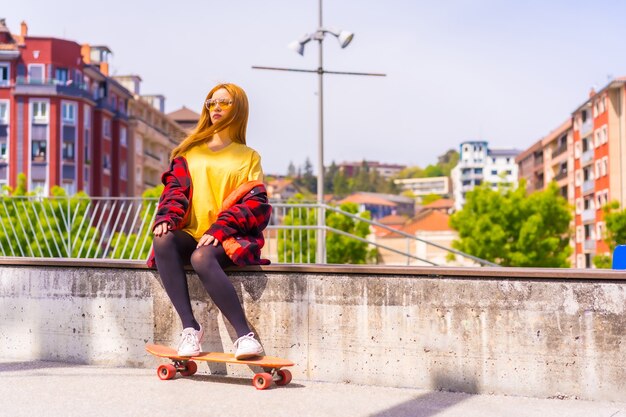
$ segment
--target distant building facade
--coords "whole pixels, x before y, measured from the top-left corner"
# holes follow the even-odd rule
[[[338,165],[339,171],[343,173],[347,177],[352,177],[356,175],[358,171],[366,166],[370,171],[375,170],[381,177],[390,178],[394,176],[407,167],[405,165],[381,163],[376,161],[362,161],[360,162],[343,162]]]
[[[574,209],[573,217],[574,237],[572,244],[574,248],[573,265],[578,268],[593,268],[593,258],[598,255],[610,255],[610,249],[604,240],[606,236],[606,224],[604,218],[603,207],[611,201],[617,201],[622,209],[626,208],[626,117],[624,113],[626,106],[626,76],[613,80],[598,92],[592,90],[587,100],[574,111],[568,120],[524,153],[526,155],[543,153],[544,188],[552,181],[556,181],[561,195],[567,199]],[[527,168],[520,167],[520,172],[524,171],[528,177]],[[532,191],[540,188],[533,186]]]
[[[133,99],[129,103],[128,113],[129,117],[129,126],[132,133],[132,138],[129,143],[129,155],[133,163],[133,168],[129,172],[128,177],[135,196],[141,196],[145,190],[161,184],[161,174],[169,168],[169,157],[172,150],[183,140],[187,133],[180,125],[162,112],[165,106],[165,97],[161,95],[151,95],[147,96],[141,95],[141,78],[137,75],[126,75],[113,77],[133,93]]]
[[[489,149],[487,141],[468,141],[460,144],[460,155],[458,164],[451,170],[452,185],[456,210],[460,210],[465,203],[467,192],[486,182],[491,188],[496,189],[501,185],[516,187],[518,179],[518,167],[515,161],[516,156],[521,152],[517,150]]]
[[[443,176],[441,177],[411,178],[399,179],[393,180],[400,190],[410,191],[419,201],[425,196],[435,194],[444,197],[452,197],[452,189],[450,177]]]
[[[3,18],[0,22],[0,185],[16,187],[18,175],[23,173],[27,178],[27,189],[47,196],[53,186],[61,186],[71,195],[81,190],[92,196],[134,196],[137,191],[132,178],[135,166],[132,156],[132,129],[129,112],[134,100],[133,94],[120,82],[109,75],[109,58],[111,51],[106,46],[82,45],[72,41],[48,37],[29,37],[27,25],[22,22],[19,35],[11,34]]]
[[[184,106],[182,108],[167,114],[167,116],[173,120],[181,126],[187,133],[191,133],[195,128],[199,120],[201,115],[188,108]]]

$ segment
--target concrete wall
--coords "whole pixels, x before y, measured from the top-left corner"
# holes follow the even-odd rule
[[[245,269],[230,273],[250,321],[269,354],[292,359],[297,365],[293,368],[294,378],[340,382],[542,397],[562,396],[604,400],[626,401],[626,272],[604,271],[485,268],[436,268],[312,267],[284,265]],[[37,359],[120,366],[151,367],[163,362],[145,353],[144,344],[149,342],[176,345],[181,326],[154,272],[129,263],[90,268],[67,262],[52,266],[46,265],[0,264],[0,354],[5,360],[24,361]],[[192,298],[197,317],[207,329],[204,350],[231,351],[235,335],[207,297],[195,276],[190,272]],[[250,376],[249,368],[211,364],[210,372]]]

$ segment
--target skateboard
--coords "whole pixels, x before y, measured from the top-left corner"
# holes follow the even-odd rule
[[[261,356],[248,359],[238,360],[234,358],[234,354],[230,353],[214,352],[202,352],[195,356],[188,357],[178,356],[176,350],[166,346],[151,344],[147,344],[145,348],[147,352],[158,357],[166,358],[171,360],[172,364],[160,365],[157,369],[157,375],[162,380],[169,380],[175,378],[177,371],[183,376],[189,376],[194,375],[197,371],[197,361],[252,365],[261,367],[265,372],[255,374],[252,380],[253,387],[262,390],[269,388],[274,383],[279,386],[288,385],[292,378],[291,372],[283,367],[293,366],[295,364],[288,360],[276,357],[268,356]]]

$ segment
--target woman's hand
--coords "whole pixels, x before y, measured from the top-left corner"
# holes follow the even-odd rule
[[[220,242],[213,236],[209,234],[204,234],[200,239],[197,245],[197,248],[200,248],[202,246],[207,246],[211,244],[216,247]]]
[[[167,222],[163,222],[156,225],[153,230],[153,234],[157,237],[167,234],[170,229],[171,231],[171,225]]]

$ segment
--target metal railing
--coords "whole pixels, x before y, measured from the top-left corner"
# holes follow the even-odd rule
[[[0,197],[0,256],[143,260],[147,259],[152,245],[151,229],[159,199],[90,197],[45,197],[29,196],[25,197]],[[493,266],[497,265],[438,243],[430,241],[332,206],[323,205],[326,223],[322,226],[329,263],[374,263],[412,265],[436,265]],[[261,255],[275,263],[326,263],[327,259],[317,260],[317,215],[319,206],[314,203],[274,203],[272,217],[264,233],[266,243]],[[357,262],[351,256],[358,251],[362,255]],[[344,256],[339,258],[336,252],[342,252]]]

